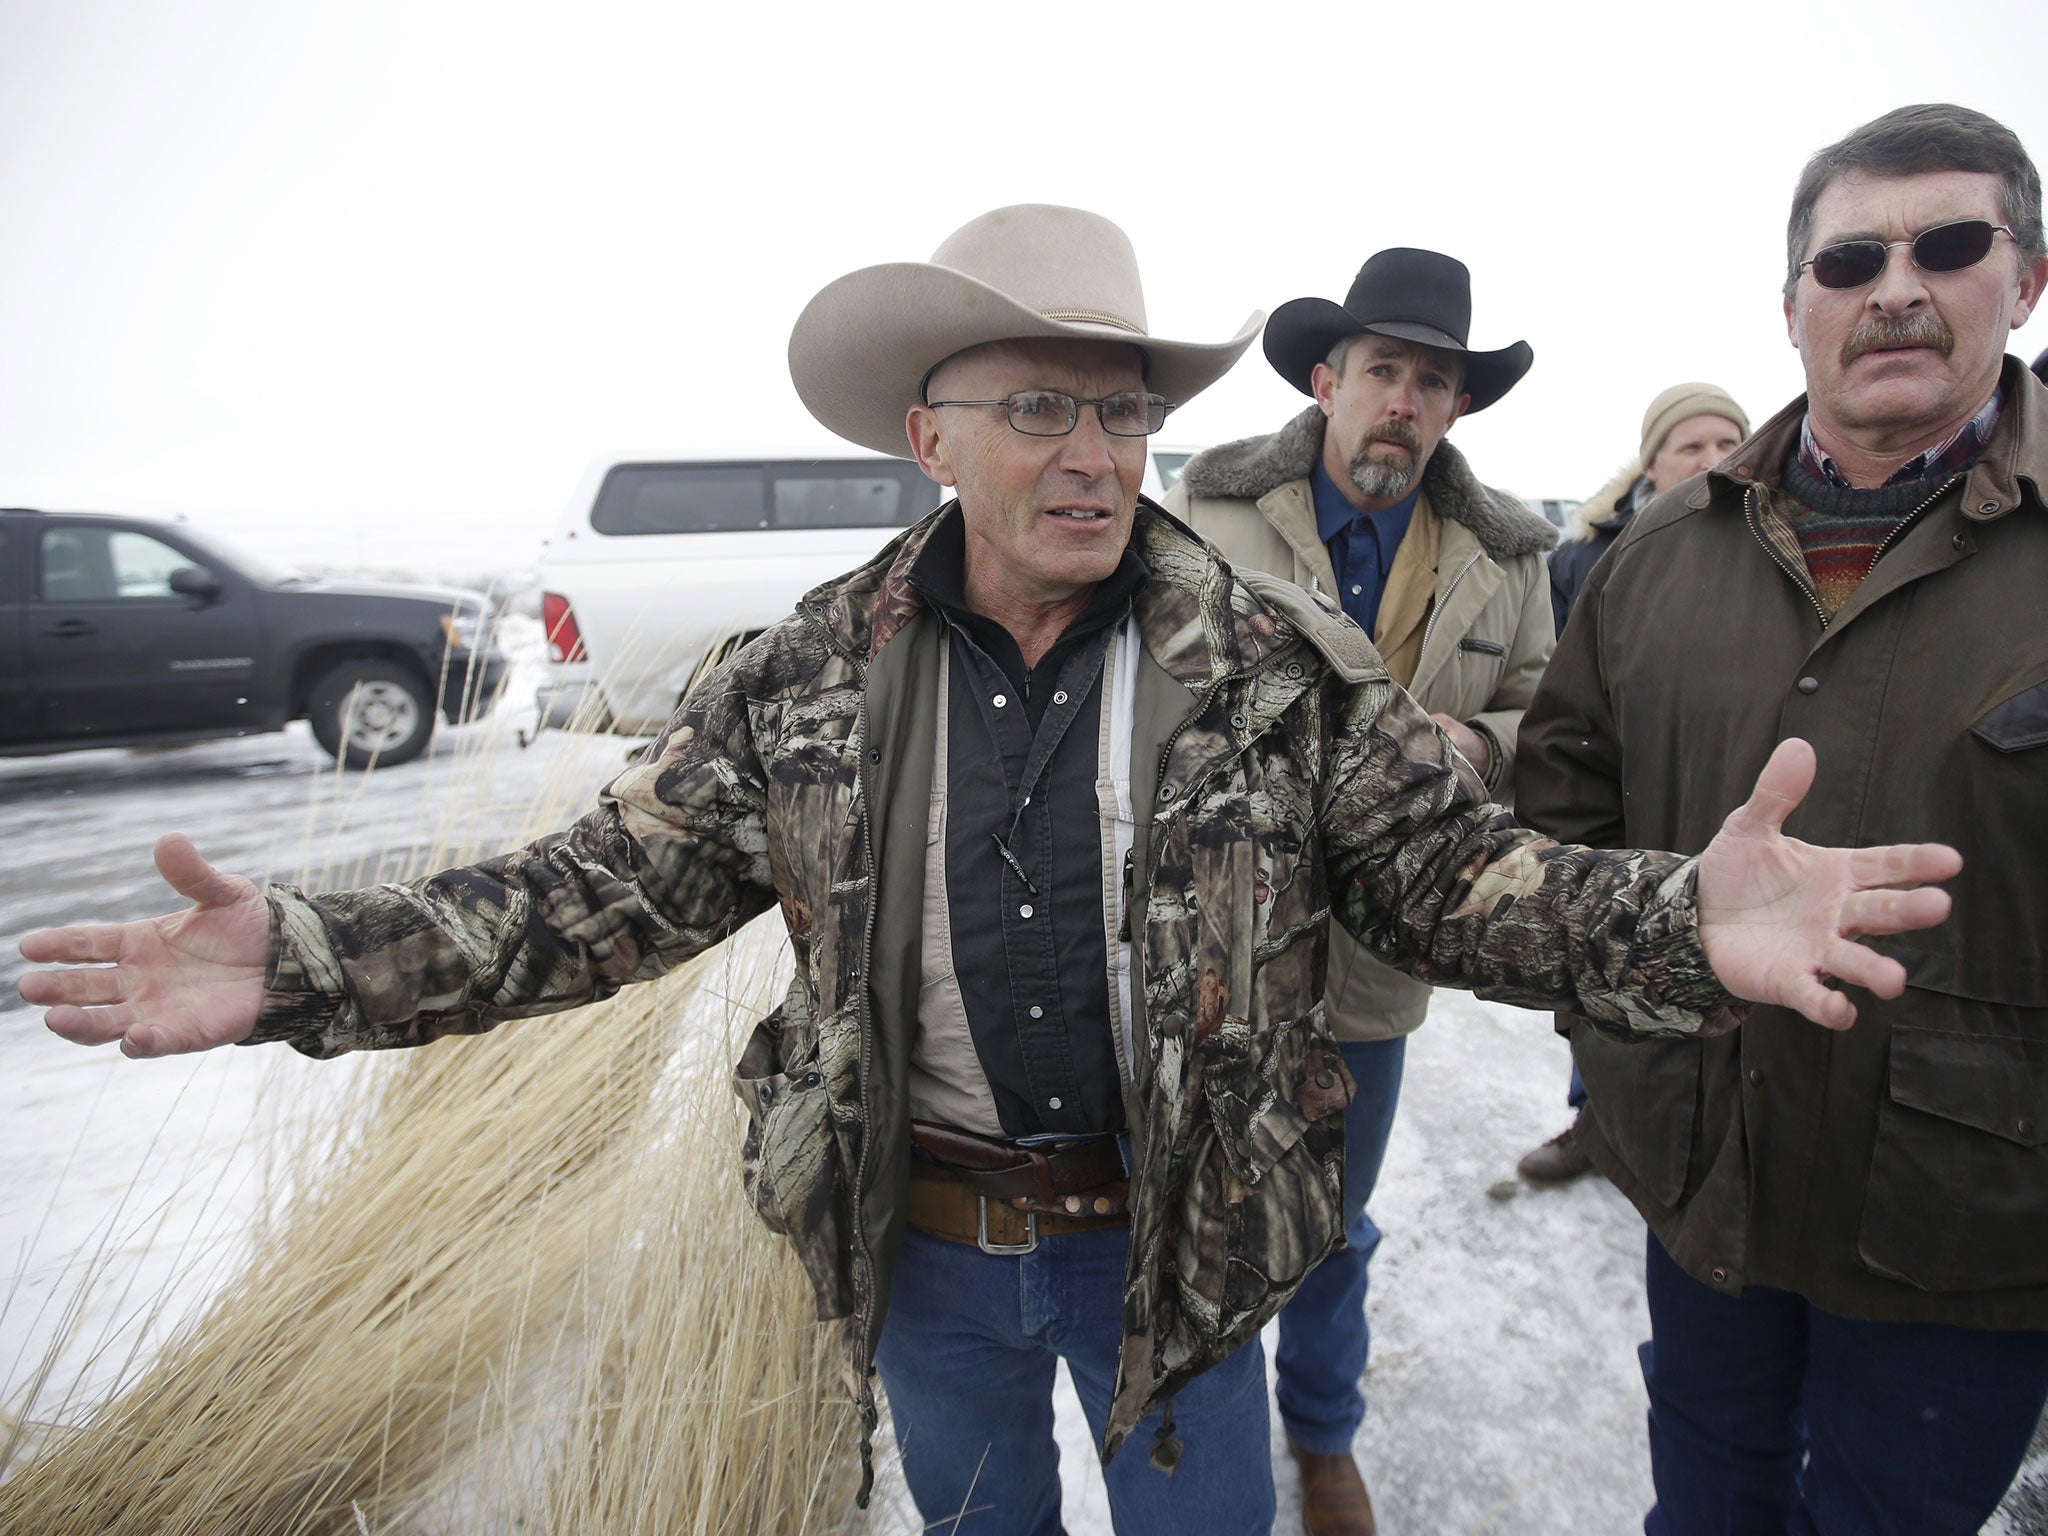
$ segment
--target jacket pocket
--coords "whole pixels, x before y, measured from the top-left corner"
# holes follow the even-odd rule
[[[1190,1137],[1174,1269],[1185,1306],[1235,1338],[1256,1329],[1342,1237],[1343,1111],[1355,1089],[1335,1044],[1303,1023],[1281,1032],[1263,1063],[1227,1044],[1204,1065],[1201,1091],[1209,1114],[1197,1121]]]
[[[1606,1034],[1582,1017],[1574,1017],[1571,1032],[1573,1053],[1587,1090],[1587,1103],[1608,1146],[1639,1183],[1643,1192],[1661,1206],[1674,1210],[1685,1201],[1697,1138],[1703,1046],[1693,1041],[1622,1040]]]
[[[757,1211],[770,1229],[799,1240],[800,1251],[814,1245],[827,1252],[837,1252],[837,1179],[840,1159],[829,1112],[829,1095],[817,1063],[815,1043],[796,1060],[784,1060],[784,1014],[780,1008],[757,1024],[733,1075],[733,1087],[750,1115],[742,1150],[744,1184]]]
[[[1859,1235],[1859,1256],[1876,1272],[1932,1292],[1988,1290],[2048,1284],[2048,1009],[2009,1007],[1914,990],[1926,1025],[1894,1026],[1889,1045],[1887,1093],[1881,1104]]]
[[[1971,733],[1998,751],[2011,753],[2048,745],[2048,680],[2022,690],[1997,704],[1972,725]]]
[[[1219,1034],[1211,1043],[1212,1058],[1204,1064],[1202,1080],[1204,1096],[1231,1174],[1244,1183],[1254,1184],[1297,1144],[1314,1123],[1340,1115],[1356,1088],[1333,1041],[1303,1022],[1278,1033],[1262,1061]]]

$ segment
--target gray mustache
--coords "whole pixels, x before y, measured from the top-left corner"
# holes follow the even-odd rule
[[[1873,316],[1859,323],[1844,341],[1841,351],[1841,362],[1844,366],[1872,350],[1910,346],[1935,348],[1945,357],[1951,354],[1955,343],[1953,333],[1937,314],[1922,311],[1901,317]]]

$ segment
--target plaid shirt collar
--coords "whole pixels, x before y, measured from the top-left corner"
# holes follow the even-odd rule
[[[1999,418],[2002,406],[2002,386],[1995,388],[1981,410],[1947,439],[1914,456],[1896,469],[1883,483],[1886,487],[1953,472],[1972,461],[1989,438]],[[1816,478],[1839,488],[1852,488],[1831,457],[1820,448],[1812,433],[1810,411],[1802,420],[1799,453],[1803,468]]]

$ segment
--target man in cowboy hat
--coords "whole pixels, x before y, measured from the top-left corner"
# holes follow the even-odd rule
[[[925,1519],[959,1532],[1057,1532],[1060,1502],[1049,1400],[1063,1357],[1102,1446],[1117,1530],[1264,1534],[1274,1518],[1261,1357],[1245,1346],[1338,1241],[1346,1074],[1318,1006],[1331,918],[1419,971],[1546,1007],[1567,1000],[1619,1030],[1690,1033],[1733,1025],[1736,996],[1788,1000],[1843,1028],[1855,1010],[1816,979],[1824,968],[1887,988],[1897,967],[1844,937],[1938,921],[1943,894],[1910,886],[1954,872],[1951,849],[1808,849],[1774,833],[1812,768],[1790,748],[1703,859],[1559,848],[1516,827],[1350,622],[1285,581],[1230,572],[1207,546],[1137,495],[1146,434],[1226,368],[1256,330],[1204,346],[1150,336],[1130,245],[1108,221],[1070,209],[1020,206],[973,220],[926,262],[871,267],[827,285],[798,320],[789,350],[797,390],[826,426],[875,449],[913,457],[959,495],[857,570],[827,583],[690,693],[665,733],[575,826],[505,856],[399,887],[314,896],[225,876],[176,836],[158,844],[158,869],[195,907],[169,919],[29,935],[30,959],[114,964],[23,977],[58,1034],[143,1055],[275,1039],[315,1056],[424,1041],[590,1000],[665,971],[779,906],[796,960],[789,996],[755,1031],[738,1065],[749,1194],[813,1281],[820,1317],[838,1321],[867,1429],[879,1363],[911,1489]],[[1115,1455],[1139,1431],[1151,1453]]]
[[[1430,713],[1500,800],[1510,793],[1515,732],[1553,646],[1543,558],[1556,533],[1516,497],[1482,484],[1445,436],[1459,417],[1497,403],[1529,369],[1533,352],[1523,341],[1490,352],[1469,348],[1470,276],[1461,261],[1431,251],[1395,248],[1367,260],[1341,306],[1313,296],[1282,304],[1267,326],[1264,347],[1271,365],[1314,403],[1275,433],[1219,446],[1191,459],[1165,503],[1238,567],[1270,571],[1334,598],[1375,644],[1391,675]],[[1347,1247],[1322,1264],[1281,1314],[1276,1370],[1280,1411],[1303,1478],[1310,1531],[1340,1536],[1372,1530],[1371,1502],[1350,1448],[1364,1417],[1368,1266],[1382,1234],[1366,1210],[1395,1117],[1406,1037],[1426,1016],[1430,987],[1381,963],[1357,940],[1334,935],[1324,1013],[1358,1089],[1346,1117],[1344,1208]]]
[[[1572,1051],[1589,1093],[1578,1141],[1647,1221],[1646,1288],[1652,1339],[1642,1352],[1657,1503],[1644,1524],[1651,1536],[1720,1532],[1976,1533],[2024,1459],[2048,1394],[2048,978],[2041,913],[2048,900],[2048,499],[2048,391],[2006,347],[2048,288],[2040,173],[2012,131],[1967,107],[1930,104],[1891,111],[1812,156],[1791,200],[1783,312],[1808,388],[1705,474],[1666,491],[1635,516],[1588,579],[1523,726],[1518,806],[1534,825],[1585,841],[1699,847],[1760,763],[1791,735],[1815,742],[1825,774],[1797,816],[1800,836],[1828,840],[1938,835],[1971,849],[1952,924],[1885,947],[1907,965],[1911,985],[1826,1046],[1771,1009],[1715,1042],[1622,1044],[1585,1019],[1571,1021]]]

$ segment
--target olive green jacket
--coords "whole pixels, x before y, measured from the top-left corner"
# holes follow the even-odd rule
[[[1422,712],[1390,681],[1358,628],[1290,583],[1236,576],[1185,528],[1143,502],[1132,537],[1151,574],[1133,600],[1141,644],[1133,731],[1134,858],[1123,916],[1133,935],[1134,1054],[1122,1083],[1132,1149],[1131,1236],[1118,1381],[1103,1448],[1111,1456],[1151,1406],[1251,1339],[1341,1236],[1342,1114],[1351,1086],[1322,1019],[1330,920],[1417,975],[1532,1006],[1571,1002],[1622,1030],[1696,1032],[1728,1004],[1697,943],[1692,860],[1560,848],[1515,826]],[[850,574],[825,585],[691,692],[662,739],[573,827],[506,856],[411,884],[320,896],[274,889],[275,951],[258,1039],[281,1039],[312,1055],[421,1042],[587,1001],[669,969],[779,904],[796,967],[785,1002],[756,1029],[735,1074],[751,1122],[744,1152],[750,1192],[765,1221],[789,1238],[813,1285],[821,1318],[844,1320],[850,1375],[871,1429],[869,1378],[903,1228],[909,1164],[908,1062],[917,1027],[923,877],[942,628],[906,575],[946,506]]]
[[[1460,453],[1448,441],[1439,443],[1425,470],[1422,487],[1441,523],[1436,576],[1419,662],[1407,690],[1426,711],[1464,721],[1489,744],[1486,790],[1498,801],[1510,803],[1515,746],[1521,718],[1551,654],[1555,634],[1543,554],[1557,542],[1557,530],[1518,499],[1479,482]],[[1326,417],[1312,404],[1278,433],[1213,447],[1191,460],[1164,503],[1239,568],[1267,571],[1314,591],[1336,593],[1333,565],[1318,532],[1309,476],[1322,450]],[[1332,1032],[1341,1042],[1387,1039],[1414,1031],[1425,1019],[1431,989],[1379,962],[1340,932],[1334,939],[1326,1011]]]
[[[1854,992],[1860,1019],[1846,1035],[1822,1032],[1783,1012],[1761,1009],[1736,1035],[1695,1042],[1626,1043],[1582,1020],[1568,1027],[1592,1108],[1579,1140],[1690,1274],[1732,1293],[1749,1284],[1789,1289],[1842,1316],[1992,1327],[2048,1327],[2048,621],[2048,390],[2008,357],[2001,420],[1975,467],[1944,484],[1892,541],[1834,621],[1823,624],[1796,541],[1774,512],[1806,404],[1795,400],[1716,469],[1669,491],[1638,513],[1586,586],[1523,725],[1518,806],[1529,823],[1569,840],[1699,850],[1742,799],[1777,741],[1800,735],[1818,749],[1818,782],[1787,830],[1808,841],[1853,845],[1936,839],[1963,851],[1951,920],[1934,930],[1876,942],[1907,965],[1909,988],[1893,1002]]]

